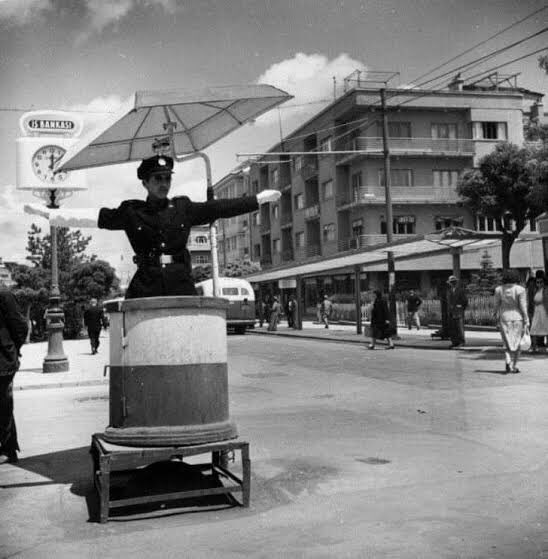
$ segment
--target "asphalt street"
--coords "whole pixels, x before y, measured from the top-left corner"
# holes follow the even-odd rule
[[[89,356],[86,340],[64,343],[73,368],[87,369],[83,383],[40,383],[40,346],[24,356],[20,387],[15,391],[16,415],[22,450],[20,464],[0,467],[0,557],[36,558],[181,557],[515,558],[548,558],[547,452],[548,400],[548,368],[545,356],[524,358],[521,375],[502,375],[502,353],[495,347],[475,347],[465,351],[434,351],[412,347],[370,351],[362,344],[273,336],[229,336],[229,374],[231,409],[242,439],[250,442],[252,465],[251,507],[196,509],[186,513],[169,509],[113,518],[104,526],[93,521],[97,505],[91,481],[90,434],[103,431],[108,421],[108,386],[102,379],[109,341],[104,337],[100,355]]]

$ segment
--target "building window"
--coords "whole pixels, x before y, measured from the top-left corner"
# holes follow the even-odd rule
[[[295,245],[297,249],[300,248],[304,248],[304,232],[297,232],[295,235]]]
[[[259,184],[258,180],[253,180],[252,182],[251,193],[253,194],[257,194],[259,191]]]
[[[415,216],[408,215],[406,216],[395,216],[393,219],[393,233],[396,234],[406,235],[407,234],[415,234],[416,227],[415,226]],[[386,225],[386,221],[384,216],[381,216],[381,222],[380,226],[381,234],[387,234]]]
[[[243,250],[243,254],[245,259],[248,259],[249,257],[249,249],[248,247],[244,247]]]
[[[411,122],[388,122],[388,134],[390,138],[411,138]],[[383,137],[383,125],[382,121],[377,121],[377,137]]]
[[[464,221],[462,216],[436,216],[434,219],[435,230],[438,231],[454,226],[461,227]]]
[[[355,238],[361,236],[363,233],[363,223],[362,219],[357,219],[352,222],[352,237]]]
[[[195,264],[205,264],[209,263],[210,259],[208,254],[196,254],[198,255],[194,255],[194,260]]]
[[[199,235],[197,236],[196,236],[194,240],[196,244],[208,244],[208,238],[207,236]]]
[[[278,186],[279,178],[279,170],[278,168],[274,168],[271,173],[271,175],[272,185],[277,186]]]
[[[356,173],[352,174],[351,178],[352,198],[353,202],[358,202],[360,199],[360,191],[362,184],[362,175],[361,171]]]
[[[328,137],[323,139],[320,143],[320,151],[323,152],[327,152],[332,151],[332,137],[330,136]]]
[[[434,139],[457,139],[457,124],[451,123],[431,123],[431,137]]]
[[[253,251],[254,257],[256,260],[260,259],[261,255],[261,245],[259,244],[255,244],[253,248]]]
[[[479,231],[500,231],[501,228],[495,219],[490,217],[480,216],[476,216],[476,229]]]
[[[324,225],[323,230],[323,241],[325,242],[330,241],[334,241],[335,239],[335,223],[331,223],[329,224]]]
[[[457,170],[433,170],[433,183],[434,187],[456,187],[458,182],[460,172]]]
[[[506,122],[475,122],[473,125],[473,131],[474,139],[481,139],[502,141],[507,140],[507,126]]]
[[[299,155],[300,156],[296,156],[294,160],[293,159],[295,173],[296,172],[300,172],[302,168],[303,164],[303,157]]]
[[[536,219],[530,219],[529,222],[529,228],[531,232],[537,231],[537,228]]]
[[[255,212],[252,216],[252,221],[253,225],[258,226],[261,224],[260,214],[259,212]]]
[[[274,239],[273,242],[273,252],[276,253],[280,253],[281,251],[281,240],[279,239]]]
[[[278,219],[279,217],[279,206],[278,204],[274,204],[272,208],[272,213],[273,219]]]
[[[304,208],[304,195],[301,193],[294,195],[294,203],[295,209],[300,210]]]
[[[333,197],[333,180],[328,180],[322,184],[323,198],[325,200],[332,199]]]
[[[409,187],[414,185],[413,178],[413,173],[411,169],[391,169],[390,172],[391,182],[391,186]],[[382,187],[385,185],[384,174],[384,169],[379,169],[379,183]]]

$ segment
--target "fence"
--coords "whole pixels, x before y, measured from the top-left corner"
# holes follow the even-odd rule
[[[495,326],[494,296],[480,296],[476,295],[468,297],[469,304],[465,312],[465,324],[472,325]],[[424,299],[419,311],[421,322],[425,327],[429,324],[440,325],[442,320],[441,313],[441,303],[439,299]],[[345,321],[356,322],[355,304],[350,302],[334,302],[331,319],[335,321]],[[396,301],[397,315],[397,321],[399,325],[405,325],[407,316],[407,303],[404,301]],[[362,298],[361,315],[362,321],[370,321],[371,298],[368,295]]]

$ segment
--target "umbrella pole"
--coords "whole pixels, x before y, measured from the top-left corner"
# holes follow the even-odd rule
[[[210,241],[211,253],[212,271],[213,295],[216,297],[220,296],[219,287],[219,270],[217,246],[217,239],[215,222],[210,223]],[[175,154],[173,141],[171,141],[173,159],[179,162],[184,162],[200,156],[204,161],[206,170],[207,190],[207,200],[213,200],[214,196],[212,184],[212,180],[211,165],[209,157],[204,152],[198,152],[185,156],[178,156]]]

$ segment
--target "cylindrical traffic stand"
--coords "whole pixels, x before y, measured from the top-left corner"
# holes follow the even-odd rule
[[[201,444],[237,438],[237,430],[229,415],[226,322],[227,300],[213,297],[178,296],[131,299],[107,302],[106,309],[110,316],[110,423],[104,434],[104,439],[114,444],[134,446],[165,446]]]

